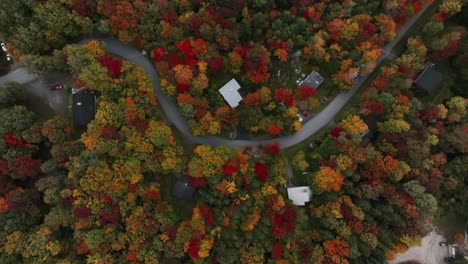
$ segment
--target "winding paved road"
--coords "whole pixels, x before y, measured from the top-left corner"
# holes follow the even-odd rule
[[[183,135],[188,142],[216,146],[227,146],[231,148],[242,148],[246,146],[255,146],[268,144],[279,142],[282,149],[295,145],[308,138],[322,128],[326,126],[360,88],[367,79],[367,76],[360,79],[350,91],[341,93],[337,96],[318,114],[303,124],[301,131],[292,135],[266,140],[234,140],[213,136],[207,136],[197,137],[192,135],[187,121],[180,114],[177,106],[174,100],[166,95],[161,89],[159,75],[151,61],[145,57],[136,49],[121,42],[114,38],[91,38],[80,41],[81,45],[94,39],[102,43],[107,52],[116,54],[144,68],[152,83],[160,105],[162,109],[168,118]],[[391,51],[407,32],[427,10],[428,6],[420,12],[406,23],[398,32],[398,37],[383,48],[383,56],[377,60],[377,66],[384,59],[392,59]],[[0,84],[6,81],[15,81],[23,83],[33,77],[27,75],[22,68],[0,78]],[[10,74],[18,75],[20,80]]]

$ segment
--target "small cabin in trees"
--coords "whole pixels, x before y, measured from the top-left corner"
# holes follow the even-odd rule
[[[299,87],[303,86],[307,86],[316,88],[317,89],[324,80],[324,79],[320,74],[315,71],[312,71],[303,81],[299,83]]]
[[[238,91],[240,87],[239,83],[234,79],[232,79],[221,88],[219,90],[220,93],[224,98],[231,108],[234,108],[238,106],[240,101],[242,100],[242,97]]]
[[[96,111],[96,95],[92,91],[85,89],[80,89],[72,92],[72,105],[73,123],[75,127],[86,127],[87,124],[94,119]]]
[[[426,92],[430,95],[434,95],[435,93],[440,87],[442,83],[443,79],[443,75],[436,69],[434,64],[430,62],[426,63],[426,64],[425,68],[417,78],[414,82],[415,87],[422,90]]]
[[[192,200],[193,196],[195,190],[189,185],[188,181],[188,177],[184,175],[182,175],[173,186],[172,194],[177,198],[184,200]]]
[[[299,187],[291,187],[287,188],[288,197],[292,202],[295,205],[300,206],[304,206],[305,204],[306,203],[311,201],[312,197],[312,192],[309,186],[301,186]]]

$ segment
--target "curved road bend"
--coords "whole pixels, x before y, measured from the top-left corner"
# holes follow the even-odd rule
[[[268,144],[279,142],[282,149],[290,147],[308,138],[329,123],[359,89],[367,79],[367,76],[360,79],[350,91],[344,92],[335,97],[321,112],[303,124],[301,131],[292,135],[272,139],[262,140],[235,140],[214,136],[207,136],[197,137],[192,135],[187,121],[180,115],[178,108],[174,100],[166,95],[161,89],[159,75],[152,63],[136,49],[121,42],[114,38],[88,38],[78,43],[82,44],[90,41],[94,39],[102,43],[107,51],[118,55],[144,68],[152,83],[160,105],[168,118],[184,136],[186,140],[192,143],[202,144],[216,146],[227,146],[231,148],[242,148],[246,146],[255,146]],[[402,28],[398,30],[398,37],[394,40],[383,47],[383,55],[376,62],[377,66],[384,59],[391,59],[391,52],[395,46],[407,32],[427,10],[427,6],[406,23]],[[24,83],[30,81],[31,76],[25,74],[20,69],[0,78],[0,84],[9,81],[16,81],[20,83]],[[20,78],[16,78],[15,75],[20,75]]]

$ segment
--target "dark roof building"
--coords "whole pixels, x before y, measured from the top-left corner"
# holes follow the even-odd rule
[[[307,86],[311,87],[318,88],[320,85],[324,80],[324,78],[318,73],[314,71],[307,76],[305,80],[299,83],[299,87],[303,86]]]
[[[73,93],[72,96],[73,97],[72,102],[73,122],[75,127],[85,127],[88,123],[94,119],[96,111],[96,98],[95,94],[91,91],[82,89]]]
[[[173,188],[172,194],[176,197],[180,199],[187,200],[192,200],[193,196],[195,190],[188,184],[188,180],[187,176],[183,175],[178,179]]]
[[[438,88],[440,88],[441,84],[442,84],[443,78],[442,74],[436,69],[435,68],[433,63],[427,63],[425,68],[422,72],[417,78],[414,82],[414,83],[416,87],[425,91],[430,95],[434,95]]]

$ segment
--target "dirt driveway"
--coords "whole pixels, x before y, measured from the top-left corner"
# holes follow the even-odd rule
[[[448,248],[439,246],[439,242],[446,241],[444,237],[434,231],[432,231],[422,239],[422,243],[421,246],[415,247],[411,247],[409,250],[402,254],[397,254],[396,259],[387,263],[390,264],[397,264],[408,261],[414,261],[423,264],[444,264],[444,259],[448,254]]]

